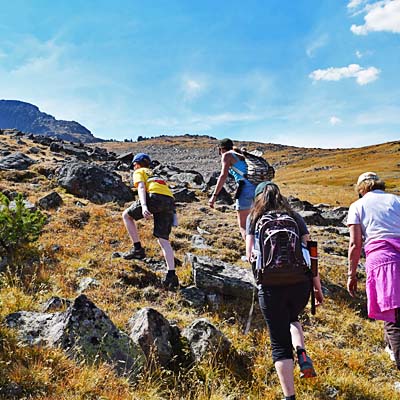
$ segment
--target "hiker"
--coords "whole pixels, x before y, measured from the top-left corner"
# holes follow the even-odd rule
[[[138,190],[139,200],[135,202],[123,212],[122,216],[124,224],[132,242],[133,246],[130,251],[123,253],[123,258],[128,259],[143,259],[145,256],[145,251],[141,244],[139,237],[138,230],[135,222],[143,218],[148,219],[153,218],[154,222],[153,234],[157,239],[166,262],[168,271],[163,281],[163,285],[167,288],[173,289],[179,287],[179,282],[175,272],[175,266],[174,253],[170,243],[169,238],[174,218],[175,208],[174,197],[165,180],[157,176],[154,176],[152,171],[149,167],[151,162],[149,155],[142,153],[137,153],[132,160],[134,170],[133,177],[133,184]]]
[[[246,234],[246,220],[251,208],[254,198],[255,185],[246,179],[241,175],[247,173],[247,165],[244,156],[240,154],[240,149],[233,146],[232,140],[226,138],[220,141],[218,146],[221,157],[221,171],[219,176],[213,193],[209,201],[210,208],[213,208],[218,195],[222,189],[227,178],[228,174],[232,175],[238,185],[238,188],[235,196],[236,200],[235,207],[237,211],[237,218],[242,238],[245,240]],[[235,169],[240,170],[242,174],[238,173]]]
[[[262,272],[257,272],[258,265],[265,262],[261,254],[272,264],[271,273],[263,278],[263,283],[258,283],[258,294],[260,307],[268,327],[271,341],[273,361],[286,399],[295,400],[293,348],[296,351],[301,377],[306,378],[316,376],[312,361],[306,352],[303,331],[298,316],[305,309],[312,289],[314,292],[317,306],[323,302],[323,296],[319,276],[312,277],[306,271],[302,254],[302,248],[309,239],[309,232],[302,217],[292,210],[286,198],[281,195],[278,185],[269,181],[260,184],[256,187],[254,204],[247,221],[246,254],[252,265],[255,275]],[[261,232],[259,223],[264,217],[273,222],[277,215],[285,219],[296,228],[295,233],[296,244],[300,253],[301,261],[288,263],[290,269],[296,271],[296,275],[283,277],[279,276],[279,282],[271,276],[280,270],[274,262],[277,247],[282,246],[286,251],[282,250],[282,254],[289,254],[288,249],[294,249],[293,242],[288,240],[287,228],[277,245],[271,246],[269,252],[264,248],[262,253],[258,241]],[[279,225],[271,227],[271,231],[265,233],[266,235],[278,229]]]
[[[385,335],[394,354],[397,369],[400,369],[400,197],[385,192],[385,183],[373,172],[365,172],[359,176],[355,189],[360,198],[352,204],[349,209],[347,223],[350,233],[348,256],[348,273],[347,288],[350,295],[355,296],[357,289],[357,269],[362,249],[363,241],[365,253],[366,288],[368,312],[370,318],[384,321],[384,329]]]

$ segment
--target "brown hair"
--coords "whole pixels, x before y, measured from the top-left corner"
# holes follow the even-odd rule
[[[150,159],[145,158],[139,161],[136,161],[133,163],[138,164],[140,164],[138,165],[142,168],[148,168],[150,167],[150,163],[151,163]]]
[[[267,212],[272,211],[277,211],[286,212],[293,216],[293,211],[287,200],[281,193],[279,188],[276,184],[271,182],[266,185],[263,191],[255,198],[253,206],[250,215],[250,225],[253,230],[257,221],[261,216]]]
[[[368,192],[375,190],[385,190],[385,183],[383,180],[379,179],[378,180],[374,179],[366,179],[361,182],[357,185],[355,187],[355,191],[359,194],[363,195],[367,193]]]

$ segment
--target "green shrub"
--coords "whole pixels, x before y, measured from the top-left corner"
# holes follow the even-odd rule
[[[38,238],[46,221],[46,217],[39,211],[31,211],[25,206],[23,196],[19,193],[15,200],[15,207],[10,207],[10,200],[4,194],[0,193],[0,256],[7,256],[9,264],[12,264],[19,252],[23,251],[31,243],[35,242]]]

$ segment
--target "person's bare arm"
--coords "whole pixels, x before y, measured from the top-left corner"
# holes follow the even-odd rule
[[[356,274],[362,248],[362,235],[361,226],[358,224],[349,225],[349,230],[350,236],[348,254],[348,272],[347,289],[350,295],[353,297],[355,296],[357,289],[357,278]]]
[[[252,261],[252,252],[254,245],[254,235],[246,235],[246,254],[247,260]]]
[[[227,178],[229,173],[229,169],[231,165],[231,159],[232,155],[228,153],[224,153],[221,158],[221,171],[219,176],[213,193],[210,199],[209,200],[209,204],[212,209],[219,193],[222,189],[225,182]]]
[[[146,187],[144,182],[138,182],[137,186],[139,199],[141,204],[143,217],[147,219],[151,217],[152,214],[151,213],[148,208],[147,203],[146,191]]]

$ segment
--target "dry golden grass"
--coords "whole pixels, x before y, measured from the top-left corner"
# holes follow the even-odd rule
[[[143,374],[139,384],[133,385],[117,376],[105,365],[92,366],[78,365],[58,350],[20,346],[14,332],[0,327],[0,387],[12,382],[19,384],[28,398],[45,400],[106,399],[232,399],[278,399],[282,398],[277,377],[272,364],[268,335],[260,313],[256,307],[251,333],[243,334],[248,308],[239,301],[227,302],[217,309],[196,310],[185,306],[179,293],[167,292],[159,288],[160,272],[154,272],[142,262],[111,258],[112,252],[128,250],[130,244],[121,219],[122,207],[115,204],[100,206],[81,199],[85,206],[76,205],[76,199],[39,174],[39,165],[31,167],[36,175],[9,181],[10,175],[0,171],[0,188],[24,192],[32,202],[54,189],[62,196],[64,203],[60,210],[48,212],[50,218],[40,239],[42,255],[39,265],[29,271],[30,280],[18,273],[5,274],[0,280],[0,319],[17,310],[40,310],[40,304],[53,295],[72,299],[77,295],[78,269],[84,267],[100,284],[84,292],[106,312],[120,329],[126,329],[128,319],[141,307],[153,307],[183,328],[199,316],[208,318],[222,330],[240,353],[245,354],[251,361],[250,376],[245,379],[233,369],[216,364],[212,359],[179,375],[157,368]],[[320,268],[323,284],[329,291],[325,302],[314,317],[306,313],[302,316],[308,351],[314,360],[318,375],[317,379],[302,381],[296,376],[297,397],[305,400],[352,399],[374,400],[394,398],[393,383],[400,378],[384,351],[382,324],[365,318],[365,297],[361,280],[359,299],[351,300],[345,290],[346,257],[324,252],[324,245],[333,239],[340,250],[347,247],[347,239],[312,226],[312,234],[320,243]],[[398,192],[398,159],[400,144],[396,142],[361,149],[333,150],[303,149],[247,143],[247,148],[258,147],[264,148],[269,159],[275,163],[286,163],[277,169],[276,180],[286,195],[294,195],[314,203],[327,203],[333,205],[349,205],[355,198],[352,185],[360,172],[375,170],[388,182],[390,190]],[[202,210],[207,204],[207,194],[198,192],[199,201],[178,209],[180,224],[173,232],[171,239],[178,260],[183,261],[187,252],[207,255],[244,266],[239,259],[244,253],[244,245],[238,232],[235,211]],[[160,250],[151,233],[151,223],[140,221],[139,230],[148,255],[157,260],[162,260]],[[197,233],[197,226],[211,233],[204,236],[210,249],[196,250],[191,247],[191,237]],[[204,138],[194,139],[183,137],[178,144],[187,147],[215,146],[215,140]],[[106,143],[107,148],[120,152],[139,149],[141,143]],[[180,281],[186,285],[191,283],[190,265],[183,263],[177,270]],[[43,148],[42,163],[51,166],[53,155]],[[151,143],[177,146],[176,140],[162,138]],[[12,140],[0,136],[0,144],[7,140],[9,145],[18,148]],[[32,145],[28,140],[23,152]],[[41,186],[32,185],[32,179]]]

